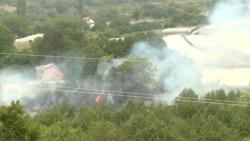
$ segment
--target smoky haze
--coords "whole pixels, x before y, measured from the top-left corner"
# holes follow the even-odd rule
[[[155,79],[164,85],[164,95],[166,96],[165,100],[169,103],[185,88],[191,88],[198,92],[202,93],[219,87],[216,80],[206,86],[202,83],[202,72],[201,67],[192,60],[180,54],[165,47],[154,47],[143,41],[134,44],[133,48],[130,54],[127,55],[126,59],[136,58],[141,57],[146,58],[151,61],[156,70],[156,75]],[[65,97],[60,97],[60,92],[54,95],[48,91],[41,93],[40,94],[41,88],[34,88],[29,82],[34,81],[34,77],[28,77],[22,73],[7,69],[1,70],[0,79],[1,90],[0,97],[0,101],[1,105],[8,105],[13,100],[20,100],[29,112],[36,111],[37,109],[46,108],[55,103],[65,101]],[[250,1],[231,0],[223,2],[219,2],[212,8],[209,20],[210,24],[215,24],[240,19],[245,19],[249,18],[249,10],[247,7]],[[97,81],[90,77],[83,80],[80,85],[85,88],[96,89],[101,89],[102,87],[103,80],[107,74],[111,67],[116,67],[122,63],[122,60],[119,59],[111,61],[103,61],[97,65],[97,74],[102,75],[102,80]],[[85,97],[71,94],[73,95],[67,95],[66,99],[72,103],[78,105],[84,104],[86,102],[93,101],[93,97]],[[55,89],[52,84],[49,89]],[[34,65],[29,69],[34,69]],[[59,63],[64,64],[64,61]],[[79,100],[84,98],[84,101]]]
[[[149,45],[148,43],[144,42],[140,42],[135,44],[131,52],[128,56],[128,58],[140,57],[144,58],[148,58],[148,60],[152,63],[155,68],[156,80],[163,84],[164,86],[164,94],[168,103],[172,101],[176,96],[178,96],[179,92],[185,88],[192,88],[195,90],[200,91],[201,85],[201,75],[202,77],[201,71],[198,65],[194,62],[186,57],[181,55],[177,52],[172,51],[167,48],[168,47],[157,48]]]
[[[248,0],[227,0],[225,1],[219,2],[213,7],[211,11],[212,11],[209,17],[209,20],[210,24],[216,24],[224,22],[246,18],[249,18],[250,14],[250,10],[249,9],[250,5],[250,1]]]

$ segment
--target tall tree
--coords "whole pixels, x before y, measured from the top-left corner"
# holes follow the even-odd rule
[[[112,91],[118,91],[115,93],[119,94],[128,95],[129,98],[133,95],[137,95],[134,93],[142,93],[146,94],[145,97],[148,97],[147,94],[158,94],[156,82],[154,78],[154,70],[151,63],[144,59],[139,60],[127,61],[115,68],[110,69],[110,70],[106,78],[107,88],[108,89]],[[126,97],[116,97],[115,99],[115,103],[120,105],[120,104],[124,103],[127,99]],[[132,95],[129,93],[133,93]]]
[[[9,28],[5,26],[0,24],[0,44],[1,42],[0,47],[0,52],[5,52],[5,51],[7,52],[13,49],[12,47],[13,47],[14,40],[14,36],[10,29]]]
[[[18,37],[18,38],[26,36],[29,34],[29,30],[28,26],[29,26],[28,22],[23,18],[19,16],[13,15],[14,16],[9,16],[4,18],[3,20],[3,24],[8,27],[10,28],[10,30],[14,33],[12,34],[16,34],[14,35]]]
[[[36,52],[40,54],[59,55],[63,55],[61,54],[67,55],[71,52],[77,50],[84,45],[84,34],[82,30],[82,22],[83,21],[75,19],[67,18],[64,19],[60,19],[55,22],[55,26],[51,27],[44,35],[44,37],[40,44],[39,44],[34,48]]]
[[[190,118],[196,114],[198,113],[199,106],[196,102],[198,99],[198,95],[196,94],[195,93],[192,89],[184,89],[180,94],[180,98],[179,96],[178,101],[176,105],[176,114],[181,117],[185,119]]]
[[[17,15],[24,17],[25,17],[26,7],[26,0],[18,0],[17,3]]]
[[[82,15],[83,13],[83,0],[78,0],[78,3],[77,8],[80,14]]]
[[[1,127],[0,132],[0,139],[7,141],[20,141],[18,140],[27,141],[35,141],[39,139],[39,126],[35,125],[37,124],[32,124],[30,119],[28,115],[26,115],[24,111],[22,106],[21,106],[19,101],[13,101],[10,106],[6,106],[0,107],[0,123]]]
[[[115,141],[116,139],[116,134],[117,130],[115,126],[111,122],[105,121],[98,121],[100,122],[96,122],[94,125],[90,126],[89,133],[88,133],[89,135],[89,139],[87,140],[92,141]]]

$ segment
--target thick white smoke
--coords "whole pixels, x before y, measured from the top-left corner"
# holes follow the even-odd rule
[[[127,55],[127,59],[135,58],[140,57],[148,58],[148,60],[152,62],[156,69],[156,79],[164,84],[164,94],[166,95],[166,99],[169,103],[175,97],[179,94],[179,92],[185,88],[190,88],[194,89],[197,93],[204,92],[203,85],[201,81],[203,76],[201,68],[195,62],[176,52],[170,50],[166,47],[161,48],[151,47],[148,43],[144,42],[139,42],[134,44],[134,46],[130,54]],[[23,75],[23,73],[10,70],[3,70],[0,74],[0,101],[1,105],[8,105],[13,100],[19,100],[30,109],[39,108],[39,106],[49,104],[54,99],[51,97],[51,93],[41,94],[35,94],[39,90],[29,85],[30,81],[35,77],[27,78],[28,75]],[[249,18],[249,9],[248,9],[250,0],[229,0],[227,1],[219,2],[211,9],[212,13],[210,14],[209,21],[212,24],[216,24],[220,23],[234,20],[239,19],[245,19]],[[97,74],[101,75],[105,77],[111,67],[115,67],[121,64],[123,60],[115,60],[113,61],[101,62],[98,66]],[[102,82],[96,82],[88,78],[82,82],[84,86],[90,85],[89,88],[101,88]],[[69,100],[73,103],[83,97],[74,96]],[[217,87],[217,81],[210,84],[211,88],[209,90],[213,89]],[[50,101],[48,102],[48,98]],[[89,101],[88,99],[85,100]]]
[[[209,17],[209,21],[213,28],[213,33],[216,33],[208,37],[214,40],[218,44],[218,48],[223,48],[223,53],[221,54],[228,52],[228,56],[235,59],[232,59],[231,61],[233,65],[233,62],[236,67],[232,69],[223,69],[219,68],[215,69],[205,70],[205,74],[209,74],[205,77],[211,79],[216,77],[216,75],[220,75],[225,84],[228,84],[232,86],[244,86],[242,85],[248,86],[250,79],[248,73],[250,69],[249,66],[250,52],[249,46],[250,40],[249,36],[250,26],[250,0],[225,0],[215,4],[211,11],[212,11]],[[227,57],[222,56],[220,61]],[[214,54],[216,54],[216,50],[218,52],[215,47]],[[240,67],[244,65],[248,67]]]
[[[150,62],[152,62],[156,69],[156,80],[164,84],[164,93],[168,102],[170,102],[185,88],[191,88],[197,91],[201,91],[201,85],[202,87],[201,78],[202,76],[200,67],[194,62],[186,57],[181,55],[177,52],[172,51],[166,47],[158,48],[149,45],[148,43],[144,42],[140,42],[135,44],[131,52],[128,56],[128,58],[132,58],[139,57],[148,58]]]
[[[228,22],[229,21],[242,19],[246,18],[250,18],[250,11],[249,9],[250,5],[250,1],[248,0],[225,0],[227,1],[223,1],[216,3],[216,5],[211,9],[212,13],[210,14],[209,19],[210,24],[216,24],[224,22]]]
[[[1,71],[0,76],[0,80],[1,88],[0,86],[1,94],[0,92],[1,105],[10,104],[12,100],[18,100],[22,97],[33,97],[33,95],[30,95],[31,90],[30,89],[26,87],[30,79],[19,73],[16,71],[9,69],[5,69]]]
[[[34,112],[38,112],[36,111],[41,110],[42,107],[47,107],[51,106],[53,99],[55,102],[55,96],[51,95],[47,89],[51,90],[55,87],[52,83],[49,87],[43,87],[43,83],[38,84],[36,80],[35,69],[36,68],[27,68],[26,70],[18,71],[16,71],[12,69],[7,69],[1,70],[0,75],[0,105],[8,105],[14,100],[19,100],[24,106],[27,111],[31,113]]]
[[[109,71],[112,67],[116,67],[122,64],[123,60],[121,59],[115,59],[111,61],[102,61],[98,64],[97,69],[97,74],[101,76],[102,76],[102,77],[104,80],[107,75]]]

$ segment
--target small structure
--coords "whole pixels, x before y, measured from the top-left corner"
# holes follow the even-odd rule
[[[34,41],[35,39],[40,37],[41,38],[45,35],[43,34],[33,34],[35,35],[31,35],[26,37],[20,38],[15,40],[15,43],[24,43]]]
[[[156,21],[152,18],[150,17],[145,17],[145,18],[137,20],[131,20],[130,23],[131,25],[143,23],[152,23]]]
[[[83,17],[82,20],[86,22],[88,24],[89,28],[93,28],[95,25],[95,21],[92,19],[94,18],[92,18],[88,16],[89,17]]]
[[[185,28],[169,28],[162,30],[162,34],[167,35],[188,35],[192,34],[192,32],[197,28],[195,27],[187,28],[183,27]]]
[[[44,81],[48,81],[63,80],[64,79],[64,75],[62,71],[55,65],[52,63],[50,63],[50,64],[37,67],[36,66],[37,75],[37,79],[40,80]]]
[[[109,38],[109,41],[120,41],[118,40],[123,41],[124,41],[125,38],[123,37],[119,37],[117,38]]]

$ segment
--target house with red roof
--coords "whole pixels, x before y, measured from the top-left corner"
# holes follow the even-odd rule
[[[63,80],[64,78],[64,74],[57,66],[52,63],[45,65],[36,67],[37,77],[38,80],[47,81]]]

